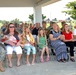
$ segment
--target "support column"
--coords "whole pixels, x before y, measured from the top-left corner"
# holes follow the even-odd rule
[[[41,6],[38,6],[34,7],[34,23],[35,23],[39,22],[42,26],[42,10]]]

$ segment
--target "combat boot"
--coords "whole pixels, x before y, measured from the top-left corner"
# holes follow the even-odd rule
[[[0,60],[0,71],[2,72],[6,71],[5,70],[3,66],[3,64]]]

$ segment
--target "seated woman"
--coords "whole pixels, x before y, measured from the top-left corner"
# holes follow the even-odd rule
[[[3,61],[6,55],[6,52],[4,47],[0,42],[0,71],[2,72],[6,71],[5,70],[3,66]]]
[[[76,26],[74,26],[73,34],[74,40],[74,45],[76,48]]]
[[[67,59],[67,55],[66,46],[64,42],[62,42],[62,37],[61,33],[59,29],[59,27],[56,23],[53,23],[52,27],[53,25],[53,30],[51,31],[49,36],[51,43],[52,46],[55,50],[56,57],[58,62],[65,62]]]
[[[15,25],[12,23],[11,22],[8,26],[8,28],[5,35],[4,35],[3,39],[5,39],[4,43],[5,43],[7,54],[8,61],[10,69],[12,66],[12,55],[13,51],[15,51],[17,55],[17,66],[20,66],[20,61],[22,53],[22,48],[20,46],[20,37],[19,33],[15,30]]]
[[[38,32],[37,41],[38,45],[41,50],[41,54],[40,59],[41,62],[44,62],[43,55],[46,50],[47,56],[46,61],[49,61],[49,51],[47,45],[47,41],[45,33],[43,29],[41,27]]]
[[[75,62],[74,57],[74,49],[73,51],[74,47],[74,43],[73,34],[71,30],[70,30],[68,25],[66,24],[65,24],[62,31],[63,39],[64,43],[65,41],[66,46],[70,47],[70,60],[73,62]]]
[[[36,52],[35,45],[34,47],[35,41],[32,34],[31,33],[28,27],[28,26],[24,27],[23,28],[23,32],[22,36],[21,40],[22,38],[21,44],[22,42],[21,47],[22,45],[27,52],[26,63],[28,65],[30,65],[29,58],[29,56],[32,49],[33,56],[32,63],[32,65],[34,65]]]

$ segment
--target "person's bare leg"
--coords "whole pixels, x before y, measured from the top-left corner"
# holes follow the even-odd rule
[[[46,61],[49,61],[49,51],[47,46],[46,49],[45,48],[47,55]]]
[[[41,52],[40,61],[43,63],[44,62],[43,55],[45,51],[45,48],[43,48]]]
[[[26,58],[26,64],[29,65],[30,65],[29,59],[29,55],[27,55]]]
[[[43,48],[41,52],[41,56],[39,57],[43,57],[44,51],[45,53],[45,48]]]
[[[22,54],[17,54],[17,66],[20,66],[20,61]]]
[[[46,49],[45,48],[48,58],[49,56],[49,51],[47,46]]]
[[[12,54],[7,54],[8,61],[10,69],[12,66]]]
[[[35,58],[36,54],[33,54],[32,65],[34,64],[35,60]]]

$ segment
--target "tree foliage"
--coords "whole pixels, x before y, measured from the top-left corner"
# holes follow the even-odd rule
[[[52,19],[52,21],[57,21],[57,18],[53,18],[55,19]]]
[[[11,23],[14,23],[16,26],[20,24],[21,23],[23,22],[21,21],[17,18],[14,19],[10,21],[4,20],[0,20],[0,23],[5,24],[9,25],[7,24]]]
[[[15,23],[19,24],[20,22],[18,18],[16,18],[10,22]]]
[[[34,14],[30,14],[32,15],[29,15],[29,18],[32,22],[34,19]],[[42,19],[43,21],[46,17],[46,15],[45,17],[43,13],[42,15]]]
[[[43,21],[46,17],[43,13],[42,15],[42,19]]]
[[[32,22],[34,19],[34,15],[32,13],[30,16],[29,14],[29,18]]]
[[[76,5],[76,1],[72,1],[74,2],[67,2],[69,3],[65,5],[65,9],[66,8],[68,9],[64,11],[61,11],[66,14],[70,15],[71,18],[75,20],[76,20],[76,9],[73,7]]]

